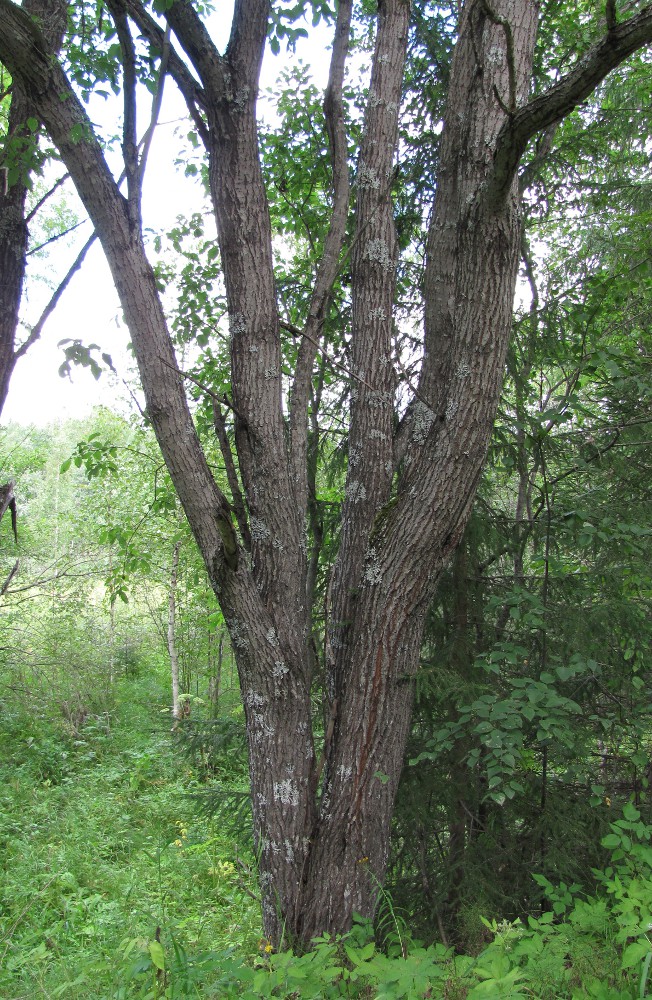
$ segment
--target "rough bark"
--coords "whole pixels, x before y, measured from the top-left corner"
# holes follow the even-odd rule
[[[326,664],[329,704],[323,754],[315,753],[311,700],[314,664],[309,600],[315,567],[309,571],[305,535],[309,500],[310,374],[342,243],[348,202],[341,95],[348,12],[341,4],[327,104],[334,184],[333,217],[308,316],[291,398],[290,434],[286,436],[281,379],[281,345],[274,284],[270,220],[258,154],[256,97],[269,11],[268,0],[238,0],[228,50],[221,56],[189,0],[176,0],[166,15],[184,58],[170,46],[169,71],[179,83],[206,145],[230,321],[235,457],[217,410],[216,425],[234,496],[234,512],[212,477],[195,432],[133,204],[121,197],[81,107],[36,25],[8,0],[0,0],[0,57],[21,84],[59,150],[93,221],[109,262],[133,340],[150,416],[163,454],[220,601],[237,660],[247,724],[254,827],[259,850],[265,933],[278,945],[286,934],[306,941],[322,931],[344,931],[356,911],[371,917],[387,864],[390,822],[406,741],[425,612],[443,568],[461,538],[481,471],[498,400],[509,335],[520,240],[518,163],[530,135],[556,121],[629,52],[652,38],[649,10],[609,29],[606,38],[579,67],[542,96],[528,103],[538,8],[529,0],[469,0],[462,10],[441,147],[436,200],[428,237],[425,289],[424,359],[418,389],[396,434],[394,430],[394,375],[390,364],[396,252],[390,192],[410,9],[404,0],[384,0],[379,9],[371,85],[356,175],[356,227],[352,258],[352,385],[348,463],[340,548],[332,578]],[[115,13],[128,11],[149,38],[163,42],[163,30],[132,0]],[[84,142],[70,141],[74,124],[86,128]]]

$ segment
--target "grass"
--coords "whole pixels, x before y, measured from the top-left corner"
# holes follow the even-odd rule
[[[165,690],[142,680],[121,682],[116,693],[116,711],[109,717],[93,719],[77,734],[45,720],[7,712],[0,734],[0,995],[7,1000],[63,996],[72,1000],[141,995],[126,984],[128,967],[133,968],[157,938],[196,952],[235,946],[255,953],[260,932],[258,910],[238,872],[235,844],[211,820],[199,817],[187,794],[199,786],[194,772],[170,739]]]

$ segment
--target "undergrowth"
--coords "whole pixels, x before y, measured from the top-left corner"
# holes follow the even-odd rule
[[[439,943],[428,947],[411,939],[405,920],[394,913],[390,898],[383,894],[383,948],[378,947],[369,924],[358,922],[348,936],[319,938],[307,954],[275,953],[260,934],[251,859],[240,858],[228,827],[200,812],[190,796],[204,788],[203,778],[171,740],[164,693],[140,682],[121,682],[118,709],[88,719],[80,730],[18,711],[6,710],[0,731],[0,996],[5,1000],[63,997],[72,1000],[161,1000],[187,997],[304,1000],[419,1000],[642,1000],[649,996],[652,916],[652,829],[630,803],[602,843],[611,853],[611,865],[595,874],[595,895],[535,875],[547,901],[547,910],[522,922],[483,921],[491,942],[476,956],[456,954]]]
[[[120,683],[116,711],[88,719],[80,730],[7,707],[0,728],[0,994],[6,1000],[62,996],[71,1000],[93,1000],[117,996],[137,953],[149,954],[150,943],[161,937],[193,952],[233,946],[255,949],[259,936],[259,913],[239,864],[233,839],[222,833],[214,821],[198,815],[187,794],[199,789],[200,781],[171,742],[165,692],[142,681]],[[139,996],[140,987],[134,984],[124,996]]]

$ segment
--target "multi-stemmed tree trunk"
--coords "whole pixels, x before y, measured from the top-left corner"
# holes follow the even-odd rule
[[[354,912],[371,915],[387,862],[390,820],[404,754],[425,611],[443,567],[458,543],[468,517],[496,411],[510,329],[520,241],[518,167],[530,137],[559,121],[628,55],[652,39],[651,7],[619,24],[613,3],[607,2],[605,36],[545,94],[529,98],[539,8],[530,0],[468,0],[461,11],[439,156],[435,203],[429,227],[424,287],[424,355],[418,383],[401,421],[395,418],[396,375],[392,363],[396,254],[391,192],[411,7],[403,0],[379,2],[373,66],[356,172],[355,229],[351,251],[352,319],[350,334],[352,369],[348,459],[340,545],[329,588],[325,667],[329,709],[324,745],[315,747],[311,695],[316,666],[312,631],[313,575],[308,565],[310,392],[312,376],[343,245],[350,202],[342,86],[351,19],[351,0],[340,1],[325,106],[332,169],[332,215],[307,314],[285,416],[280,329],[273,271],[272,232],[258,150],[255,100],[270,11],[270,0],[237,0],[228,50],[221,56],[190,0],[175,0],[165,13],[174,44],[138,0],[107,0],[123,50],[126,197],[120,194],[82,107],[35,21],[8,0],[0,0],[0,58],[20,84],[67,166],[104,247],[134,343],[150,419],[222,608],[237,660],[247,724],[254,828],[258,846],[265,933],[277,944],[285,933],[306,941],[319,932],[346,930]],[[134,27],[159,48],[188,105],[206,149],[229,312],[235,456],[229,448],[220,402],[214,407],[232,495],[229,501],[211,474],[194,429],[154,276],[143,249],[140,220],[141,169],[136,129]]]

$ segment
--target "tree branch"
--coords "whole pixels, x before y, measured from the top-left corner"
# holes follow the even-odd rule
[[[206,125],[201,113],[205,111],[205,98],[202,89],[181,59],[172,45],[169,44],[166,68],[178,87],[186,103],[189,112],[197,129],[203,140],[207,138]],[[130,15],[144,36],[152,46],[159,48],[162,54],[165,50],[165,39],[167,34],[143,7],[138,0],[125,0]]]
[[[286,321],[279,319],[279,326],[286,330],[294,336],[309,339],[311,344],[314,348],[315,355],[319,351],[330,366],[369,389],[374,389],[371,384],[352,370],[331,357],[326,351],[324,347],[320,345],[318,340],[309,336],[305,329],[302,329]]]
[[[61,239],[73,232],[83,224],[83,220],[82,222],[78,222],[71,226],[47,239],[42,243],[28,250],[26,254],[27,257],[44,249],[44,248]]]
[[[140,158],[138,167],[139,179],[139,185],[142,186],[149,152],[156,127],[158,123],[162,102],[165,79],[170,57],[170,26],[166,25],[163,41],[157,86],[153,99],[150,123],[140,143]]]
[[[492,176],[485,190],[484,200],[488,210],[495,210],[506,198],[519,163],[528,142],[535,134],[558,123],[579,104],[588,97],[604,78],[634,52],[652,42],[652,4],[628,21],[613,25],[603,37],[579,59],[575,67],[556,84],[521,108],[506,120],[498,137]]]
[[[127,199],[130,219],[134,226],[139,224],[141,215],[141,175],[139,170],[136,113],[136,55],[125,7],[121,0],[107,0],[108,6],[112,13],[122,54],[123,82],[123,138],[122,147],[127,183]]]
[[[97,233],[93,232],[77,256],[64,278],[54,292],[38,320],[32,329],[27,339],[14,354],[14,362],[24,355],[27,351],[40,337],[46,321],[53,312],[75,273],[79,270],[90,248],[97,237]]]
[[[184,50],[195,68],[206,91],[212,95],[224,95],[226,87],[224,62],[199,15],[188,0],[176,0],[166,12],[166,18]]]
[[[244,501],[226,429],[224,418],[218,400],[213,396],[212,403],[214,426],[219,445],[224,460],[227,477],[233,500],[233,508],[243,541],[247,550],[251,552],[251,538]]]
[[[43,205],[64,182],[69,179],[69,175],[66,171],[54,184],[37,202],[30,212],[26,216],[25,221],[29,224]]]
[[[299,350],[290,403],[290,425],[291,457],[298,489],[298,504],[302,510],[307,501],[306,456],[308,434],[307,413],[313,368],[328,304],[339,266],[339,259],[345,236],[348,214],[350,187],[349,183],[347,141],[342,93],[346,61],[349,47],[352,6],[351,0],[340,0],[338,8],[328,82],[324,100],[324,112],[332,165],[333,205],[329,228],[324,245],[323,255],[318,267],[303,336]]]

